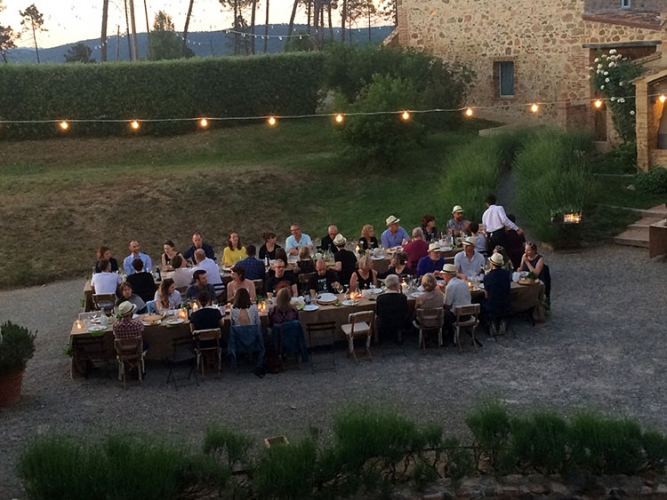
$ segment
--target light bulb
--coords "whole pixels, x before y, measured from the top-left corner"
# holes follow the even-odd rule
[[[337,114],[335,117],[335,119],[336,123],[341,124],[344,122],[344,116],[341,114]]]
[[[405,122],[406,121],[410,119],[410,113],[408,111],[404,111],[402,114],[402,118]]]
[[[205,128],[208,127],[209,124],[207,119],[203,118],[202,118],[199,123],[199,124],[201,128]]]
[[[601,99],[597,99],[594,103],[595,108],[600,109],[601,109],[603,105],[603,101]]]
[[[140,125],[138,121],[137,120],[133,120],[130,125],[133,130],[138,130],[140,127]]]
[[[530,109],[532,113],[537,113],[539,110],[539,105],[537,104],[532,104]]]
[[[277,122],[276,118],[272,116],[268,120],[268,124],[271,126],[275,126]]]
[[[59,127],[64,131],[66,131],[69,129],[69,125],[68,122],[63,120],[59,123]]]
[[[472,108],[467,108],[465,112],[465,115],[468,117],[472,117],[474,114],[474,112]]]
[[[661,103],[665,103],[667,100],[667,96],[665,94],[661,94],[663,95],[660,95],[659,99]]]

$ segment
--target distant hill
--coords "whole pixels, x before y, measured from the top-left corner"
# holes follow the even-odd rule
[[[233,52],[233,35],[219,31],[209,32],[192,32],[188,34],[188,46],[198,56],[227,55]],[[269,36],[267,49],[269,53],[277,53],[283,50],[289,25],[283,24],[269,26]],[[118,41],[120,45],[118,52],[119,60],[129,60],[129,53],[127,39],[121,35],[120,40],[114,35],[108,38],[107,58],[111,61],[116,59]],[[44,63],[65,63],[64,56],[70,47],[79,42],[72,43],[50,48],[40,49],[40,60]],[[10,62],[23,63],[36,63],[35,49],[25,48],[19,48],[7,51],[7,57]],[[363,28],[346,30],[346,38],[354,43],[362,45],[368,43],[368,28]],[[388,36],[393,30],[392,26],[371,27],[371,43],[378,44]],[[100,39],[81,40],[81,42],[93,49],[92,56],[95,60],[100,61],[101,55],[99,47]],[[147,33],[138,33],[137,38],[140,58],[146,58]],[[255,40],[256,53],[263,53],[264,40],[260,37],[264,34],[264,25],[256,27],[255,33],[259,36]],[[305,34],[307,29],[306,25],[294,25],[294,34]],[[340,27],[333,27],[334,40],[340,40]],[[327,28],[325,35],[325,41],[330,36]]]

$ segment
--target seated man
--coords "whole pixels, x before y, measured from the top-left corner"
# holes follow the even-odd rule
[[[156,285],[152,274],[144,269],[144,262],[138,258],[132,262],[134,273],[127,276],[127,280],[132,286],[134,293],[136,294],[146,303],[153,300],[156,289]]]
[[[110,263],[108,260],[101,260],[99,263],[100,272],[93,275],[91,282],[91,286],[94,294],[116,294],[118,286],[121,282],[120,275],[116,273],[111,272]]]
[[[381,234],[381,243],[382,247],[387,248],[401,247],[406,239],[407,241],[409,237],[405,229],[398,225],[401,220],[392,215],[391,214],[386,220],[387,229]]]
[[[501,254],[495,253],[489,259],[491,270],[484,278],[484,291],[485,297],[481,303],[482,318],[488,329],[492,322],[493,318],[505,316],[511,312],[511,273],[503,268],[504,260]],[[503,327],[501,323],[501,331]],[[493,329],[496,329],[494,324]]]
[[[422,228],[413,228],[412,235],[412,240],[403,246],[403,251],[408,255],[408,266],[413,269],[417,268],[419,260],[428,255],[429,247],[429,243],[425,241]]]
[[[143,268],[149,273],[152,269],[152,263],[151,259],[148,255],[143,253],[139,251],[139,243],[134,240],[130,242],[129,248],[131,252],[129,256],[124,259],[123,267],[126,274],[129,275],[133,274],[135,272],[135,268],[133,266],[133,260],[140,259],[143,263]]]
[[[203,249],[207,258],[209,258],[215,261],[215,254],[212,246],[207,243],[203,242],[203,238],[201,233],[195,233],[192,237],[193,245],[183,252],[183,258],[195,265],[195,259],[194,255],[196,250]]]
[[[456,318],[454,311],[456,307],[468,305],[472,304],[470,290],[466,282],[457,276],[457,269],[455,265],[451,264],[446,264],[443,268],[443,275],[446,284],[445,291],[445,325],[448,338],[453,339],[453,328]],[[464,320],[468,318],[461,318]]]
[[[285,249],[289,255],[299,256],[300,247],[307,246],[311,252],[313,249],[312,241],[309,235],[301,232],[300,225],[295,223],[290,227],[291,235],[286,240]]]
[[[447,224],[447,228],[448,232],[454,236],[460,236],[464,233],[468,231],[470,222],[464,219],[464,209],[458,205],[453,208],[452,212],[453,218],[449,220]]]
[[[338,234],[338,230],[335,225],[331,225],[328,229],[328,234],[322,238],[320,247],[321,251],[326,252],[330,252],[334,254],[339,250],[334,243],[334,240]]]
[[[196,265],[195,270],[204,270],[207,274],[207,282],[213,286],[217,296],[221,295],[225,289],[218,265],[214,260],[206,256],[204,248],[196,249],[194,254],[197,265]]]
[[[468,237],[463,241],[464,251],[457,253],[454,259],[454,264],[457,268],[457,274],[460,279],[465,280],[474,277],[476,277],[483,273],[486,262],[484,256],[476,252],[477,239],[473,237]]]
[[[441,251],[439,243],[430,243],[428,250],[428,255],[420,259],[417,266],[416,276],[419,278],[428,273],[432,273],[437,276],[439,274],[446,262],[444,258],[441,257]]]
[[[192,284],[193,276],[193,269],[185,267],[186,263],[181,255],[177,255],[172,258],[171,263],[174,271],[171,277],[174,281],[174,284],[177,289],[182,287],[186,287]]]
[[[314,298],[319,294],[324,293],[336,293],[336,288],[339,286],[337,273],[333,270],[327,269],[326,262],[322,259],[318,259],[316,263],[316,273],[310,277],[309,290],[311,297]]]
[[[197,298],[202,307],[190,315],[191,330],[204,330],[209,329],[222,328],[223,324],[223,316],[220,310],[216,307],[210,307],[212,297],[206,289],[199,291]]]
[[[294,273],[290,271],[286,271],[286,263],[281,259],[276,259],[274,266],[274,273],[272,274],[266,279],[264,288],[269,298],[273,298],[281,288],[289,288],[291,292],[292,297],[298,297],[297,281]]]
[[[193,277],[194,283],[187,288],[185,295],[188,300],[196,300],[200,293],[204,291],[208,293],[211,299],[216,297],[216,291],[213,285],[209,284],[207,277],[208,275],[206,271],[200,269],[195,271]]]
[[[246,245],[246,253],[247,257],[237,262],[236,265],[244,268],[245,272],[245,278],[251,280],[265,279],[265,263],[262,261],[256,258],[256,247],[253,245]]]
[[[406,296],[400,292],[400,285],[398,276],[393,274],[386,277],[385,283],[387,291],[377,297],[376,312],[378,323],[378,332],[381,340],[394,340],[399,341],[401,331],[403,331],[408,323],[409,314],[408,301]]]
[[[351,277],[357,267],[357,258],[353,252],[345,249],[345,246],[347,242],[346,238],[342,234],[338,234],[334,240],[337,250],[335,254],[335,264],[333,268],[338,274],[338,276],[342,285],[349,285]]]
[[[137,307],[132,303],[128,301],[124,301],[118,307],[118,312],[120,319],[113,324],[113,334],[116,339],[125,339],[142,338],[142,334],[144,330],[144,325],[140,319],[131,319]]]

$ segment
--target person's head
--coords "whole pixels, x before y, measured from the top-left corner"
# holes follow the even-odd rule
[[[131,264],[136,273],[143,271],[144,265],[143,261],[139,258],[135,258],[132,262]]]
[[[132,254],[137,255],[139,254],[139,242],[132,240],[129,245],[129,249]]]
[[[472,237],[468,237],[463,240],[464,251],[466,255],[466,256],[471,257],[475,252],[476,245],[477,243],[476,238]]]
[[[318,259],[315,266],[317,274],[321,276],[323,276],[326,274],[327,268],[325,261],[322,259]]]
[[[369,255],[363,255],[358,261],[358,266],[360,270],[364,270],[368,271],[372,270],[373,266],[373,261],[367,256]]]
[[[479,231],[479,223],[475,222],[471,222],[469,226],[469,229],[472,235],[477,235]]]
[[[387,289],[397,291],[399,288],[399,278],[396,274],[391,274],[386,277],[385,281],[385,285]]]
[[[202,248],[203,240],[201,233],[194,233],[192,237],[192,242],[195,248],[198,249]]]
[[[434,262],[437,262],[441,257],[441,249],[438,243],[430,243],[428,251],[430,259]]]
[[[347,242],[346,238],[341,234],[337,234],[333,241],[333,242],[335,246],[339,249],[343,249],[346,246]]]
[[[174,293],[175,289],[175,285],[174,280],[170,278],[165,278],[161,283],[159,289],[159,293],[160,297],[164,299],[168,298],[170,294]]]
[[[170,255],[174,253],[175,249],[175,245],[172,240],[168,240],[164,242],[163,246],[163,250],[165,254]]]
[[[426,273],[428,274],[423,275],[421,280],[421,284],[423,288],[424,291],[427,292],[433,291],[436,287],[437,282],[436,281],[434,274],[430,273]]]
[[[109,272],[110,270],[110,263],[108,260],[104,259],[103,259],[99,261],[99,268],[100,272]]]
[[[232,268],[231,274],[232,272],[232,279],[236,282],[242,283],[245,279],[245,271],[244,267],[236,265]]]
[[[234,305],[233,303],[234,308],[243,309],[247,309],[251,306],[251,302],[249,292],[245,288],[241,288],[237,290],[234,298]]]
[[[393,256],[391,260],[391,264],[396,268],[407,264],[407,259],[408,257],[406,253],[402,252],[398,252],[393,255]]]
[[[394,234],[398,231],[400,219],[396,218],[395,216],[391,215],[386,220],[386,224],[390,232],[390,233]]]
[[[181,255],[175,255],[171,260],[171,265],[173,269],[178,269],[184,266],[184,260]]]
[[[277,292],[276,299],[276,307],[280,310],[284,311],[289,309],[291,306],[291,300],[292,296],[288,288],[282,288]]]
[[[495,205],[497,200],[496,201],[496,196],[493,194],[489,194],[486,198],[486,203],[487,207],[493,205]]]
[[[533,258],[536,254],[537,256],[537,247],[536,243],[526,242],[525,247],[524,246],[526,255],[530,258]]]
[[[412,234],[413,239],[423,239],[424,237],[424,233],[423,229],[418,227],[413,229]]]
[[[493,251],[493,254],[499,254],[502,256],[505,263],[509,262],[509,256],[506,250],[503,246],[499,245],[496,245]]]
[[[307,246],[303,246],[299,248],[299,253],[298,255],[300,260],[307,260],[311,258],[310,251],[310,250]]]
[[[455,265],[453,264],[445,264],[443,267],[443,271],[442,276],[443,276],[446,283],[450,283],[448,282],[455,277],[457,273],[457,269]]]
[[[275,233],[271,232],[266,232],[263,234],[263,238],[266,243],[275,243],[277,238]]]
[[[333,225],[330,225],[328,229],[328,234],[331,239],[334,239],[338,233],[338,231],[337,226]]]
[[[463,221],[464,213],[464,211],[462,207],[458,205],[454,206],[452,212],[453,219],[460,223],[461,222]]]
[[[435,217],[432,215],[428,214],[423,216],[422,215],[421,225],[422,229],[430,231],[434,226],[435,224]],[[414,238],[414,233],[413,236]]]
[[[128,282],[122,282],[120,286],[120,290],[121,294],[124,298],[128,299],[132,296],[133,292],[133,290],[132,285]]]
[[[501,253],[494,253],[489,259],[490,266],[494,269],[501,268],[504,264],[504,259]]]
[[[205,249],[199,248],[195,250],[194,255],[195,261],[196,263],[200,263],[206,259],[206,254],[204,250]]]
[[[232,250],[239,249],[241,246],[240,240],[237,232],[231,232],[228,237],[228,247]]]
[[[103,260],[109,260],[111,256],[110,251],[110,249],[106,246],[100,246],[96,253],[96,258],[98,261]]]
[[[283,261],[283,262],[287,262],[288,260],[287,254],[284,248],[279,248],[275,250],[275,259],[277,260],[279,259]]]
[[[283,276],[285,272],[286,266],[286,262],[281,259],[276,259],[274,263],[274,266],[275,276],[279,278]]]
[[[202,307],[205,307],[210,304],[211,300],[211,297],[208,291],[209,290],[204,289],[204,290],[199,291],[197,298]]]
[[[290,229],[291,235],[295,237],[298,241],[301,237],[301,229],[299,224],[293,223],[295,224],[292,224]]]
[[[361,233],[361,237],[364,238],[369,239],[374,236],[374,229],[372,225],[368,224],[367,224],[362,227]]]
[[[246,255],[249,257],[255,257],[256,255],[256,249],[255,245],[247,245],[246,248]]]
[[[130,319],[135,311],[136,309],[136,305],[128,301],[123,301],[118,307],[118,312],[122,319]]]
[[[196,270],[193,275],[194,283],[200,288],[204,287],[208,284],[207,275],[206,271],[204,270]]]

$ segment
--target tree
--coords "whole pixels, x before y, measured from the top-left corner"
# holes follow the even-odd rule
[[[84,63],[95,63],[96,61],[90,57],[92,53],[92,49],[83,43],[79,42],[68,49],[67,53],[64,56],[67,63],[77,62]]]
[[[187,46],[187,38],[188,36],[190,19],[191,17],[194,4],[194,0],[190,0],[188,10],[186,16],[186,20],[184,29],[183,34],[183,53],[185,53]]]
[[[191,57],[195,55],[187,46],[184,52],[180,39],[176,33],[172,17],[165,12],[160,10],[156,13],[153,27],[153,31],[148,34],[148,42],[149,46],[150,60],[177,59],[183,57]]]
[[[264,42],[263,53],[267,53],[268,47],[268,41],[269,19],[269,10],[270,0],[266,0],[266,16],[265,20],[264,37]]]
[[[107,30],[108,16],[109,0],[103,0],[102,26],[101,29],[101,61],[106,63],[107,59]]]
[[[19,35],[14,32],[11,26],[4,26],[0,25],[0,54],[4,62],[7,63],[6,51],[16,47],[15,42]]]
[[[36,53],[37,63],[40,63],[37,39],[37,31],[49,31],[43,27],[44,21],[43,14],[39,12],[34,3],[32,4],[24,11],[19,11],[19,14],[24,18],[21,22],[24,32],[32,31]]]
[[[250,54],[250,45],[248,42],[249,37],[245,34],[249,34],[248,25],[243,14],[243,10],[257,5],[254,0],[218,0],[222,8],[231,8],[233,11],[233,18],[234,20],[232,25],[233,35],[233,53],[237,54],[243,53]]]

